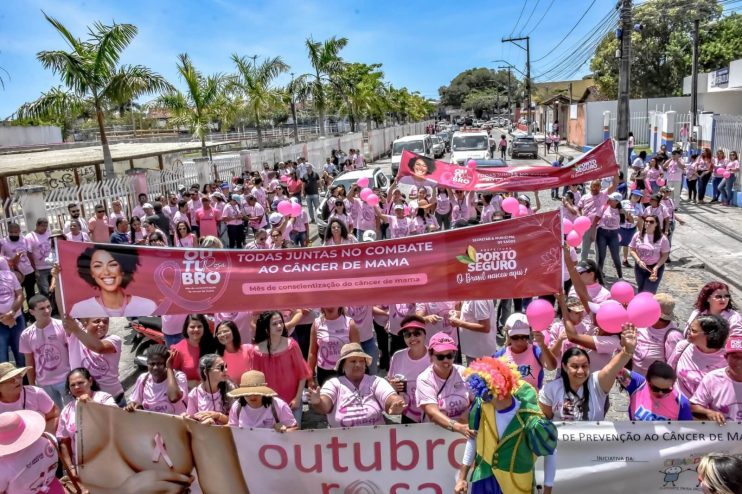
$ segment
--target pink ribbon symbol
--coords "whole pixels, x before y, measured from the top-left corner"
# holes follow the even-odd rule
[[[229,287],[228,281],[231,268],[231,263],[228,255],[226,258],[227,264],[226,268],[222,271],[222,275],[225,276],[217,292],[210,295],[208,299],[202,300],[191,300],[182,296],[180,293],[182,287],[181,274],[181,268],[180,264],[174,261],[166,261],[161,263],[155,270],[153,278],[158,289],[166,298],[161,302],[156,311],[158,314],[167,313],[168,309],[173,305],[177,305],[181,307],[188,307],[192,313],[208,312],[215,302],[219,301]],[[173,284],[168,283],[167,278],[167,272],[172,273]]]
[[[159,463],[161,457],[169,467],[173,468],[174,465],[165,448],[165,445],[162,437],[160,433],[156,433],[154,436],[155,445],[152,456],[152,462]]]

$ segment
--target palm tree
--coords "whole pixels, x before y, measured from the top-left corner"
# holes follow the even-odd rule
[[[331,78],[341,70],[344,64],[339,55],[340,50],[346,46],[348,41],[346,37],[340,38],[333,37],[323,42],[314,41],[311,37],[305,41],[308,52],[309,60],[314,70],[314,73],[306,74],[311,80],[311,94],[313,102],[319,118],[319,123],[320,135],[325,136],[324,120],[327,101],[326,90],[326,84],[331,81]]]
[[[202,156],[207,156],[207,151],[205,143],[205,138],[211,119],[223,103],[223,90],[226,78],[219,74],[204,77],[194,66],[188,55],[184,53],[178,56],[179,62],[177,66],[179,73],[187,88],[185,93],[175,89],[161,96],[155,101],[154,106],[170,110],[174,115],[172,122],[177,126],[186,125],[190,130],[201,142]]]
[[[332,87],[337,93],[341,101],[340,106],[341,112],[348,115],[351,126],[351,131],[355,132],[357,122],[365,117],[369,120],[372,115],[383,113],[383,98],[381,92],[383,85],[383,72],[379,71],[381,64],[374,64],[370,65],[358,63],[347,63],[332,81]]]
[[[163,77],[140,65],[118,65],[121,53],[132,41],[139,30],[132,24],[114,24],[107,26],[97,21],[89,31],[89,38],[84,41],[73,36],[62,23],[44,13],[45,17],[69,45],[71,51],[56,50],[37,52],[37,58],[44,67],[59,75],[67,89],[56,87],[42,94],[37,100],[23,105],[18,111],[18,118],[37,118],[75,114],[86,108],[94,109],[99,128],[107,179],[114,176],[114,169],[105,129],[104,109],[120,102],[134,99],[139,96],[168,90],[172,87]]]
[[[292,78],[290,82],[283,91],[283,97],[284,103],[288,105],[290,110],[293,122],[294,140],[295,144],[299,142],[299,136],[297,114],[296,107],[299,102],[305,102],[310,95],[311,89],[308,79],[305,74],[295,79],[293,73],[291,73]]]
[[[280,106],[282,102],[282,91],[272,85],[274,79],[282,73],[287,71],[289,67],[279,56],[265,59],[258,65],[254,59],[251,63],[247,57],[243,57],[233,54],[231,58],[237,69],[237,75],[229,82],[229,88],[233,91],[240,93],[245,99],[247,109],[256,126],[259,150],[262,150],[262,136],[261,121],[270,110]]]

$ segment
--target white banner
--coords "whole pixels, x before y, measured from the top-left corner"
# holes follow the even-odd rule
[[[95,404],[85,404],[77,410],[79,472],[85,485],[119,490],[148,469],[189,474],[194,468],[204,494],[221,493],[360,494],[441,494],[453,492],[454,480],[464,450],[464,438],[431,424],[383,426],[299,431],[282,434],[266,429],[234,429],[202,425],[177,417],[145,412],[128,413],[116,408]],[[560,424],[555,493],[586,494],[634,493],[639,494],[698,491],[696,467],[701,457],[708,452],[742,453],[742,423],[731,423],[721,427],[713,423],[691,422],[662,423],[658,422],[583,423]],[[536,471],[537,483],[543,478],[540,461]]]

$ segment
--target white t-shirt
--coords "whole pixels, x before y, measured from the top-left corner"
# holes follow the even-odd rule
[[[583,385],[577,389],[577,398],[572,393],[566,394],[562,378],[558,378],[545,385],[539,394],[539,402],[552,407],[553,413],[553,421],[581,421],[584,404]],[[598,373],[594,372],[588,377],[589,405],[587,420],[592,421],[599,421],[605,418],[606,393],[601,389],[598,379]]]
[[[477,332],[461,328],[459,332],[461,350],[463,354],[472,357],[492,356],[497,351],[497,340],[496,342],[497,328],[496,324],[497,312],[492,300],[477,300],[475,301],[466,301],[462,302],[461,315],[461,319],[467,322],[477,323],[480,321],[489,319],[490,323],[490,333]]]

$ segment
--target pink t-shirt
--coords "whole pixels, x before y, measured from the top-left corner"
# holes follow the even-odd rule
[[[460,200],[455,198],[451,200],[453,206],[452,211],[451,222],[453,223],[459,220],[464,219],[469,219],[470,215],[470,207],[466,198]]]
[[[481,213],[481,223],[489,223],[493,221],[494,213],[495,215],[496,210],[495,206],[491,203],[484,206]]]
[[[429,303],[420,303],[416,304],[416,312],[422,312],[424,316],[433,315],[438,315],[441,319],[439,322],[426,324],[426,345],[433,335],[439,332],[444,332],[454,339],[455,343],[458,344],[458,332],[455,327],[449,323],[451,311],[455,311],[456,302],[431,302]]]
[[[549,330],[551,341],[555,341],[565,332],[564,323],[560,319],[552,324]],[[583,322],[581,322],[574,325],[576,333],[580,335],[591,334],[592,328],[587,325]],[[572,347],[579,346],[565,339],[562,343],[559,352],[553,353],[558,360],[565,351]]]
[[[376,217],[375,208],[363,201],[359,199],[355,199],[355,206],[357,209],[358,213],[355,217],[357,220],[357,228],[361,230],[376,230]]]
[[[191,225],[191,219],[188,213],[183,213],[179,211],[174,214],[172,222],[174,226],[181,222],[185,222],[190,228]]]
[[[90,219],[88,223],[89,235],[92,242],[100,243],[104,243],[108,242],[110,235],[107,216],[99,219],[97,216]]]
[[[12,271],[6,270],[2,270],[0,273],[0,313],[6,313],[11,310],[16,297],[16,292],[21,291],[21,286],[16,275]],[[20,314],[20,308],[15,315],[17,318]]]
[[[55,477],[58,461],[58,455],[55,447],[47,437],[41,436],[28,447],[11,455],[3,456],[0,462],[0,492],[7,494],[28,494],[32,493],[65,494],[59,481]]]
[[[25,354],[33,354],[36,383],[41,386],[63,383],[68,373],[71,369],[69,359],[69,353],[66,333],[60,320],[52,318],[50,323],[45,328],[39,328],[37,324],[31,325],[22,332],[20,340],[20,351]]]
[[[196,222],[199,226],[200,237],[209,236],[218,236],[217,227],[217,223],[221,218],[221,213],[217,210],[211,207],[208,211],[202,208],[195,212]]]
[[[611,299],[610,291],[598,283],[597,282],[586,286],[587,291],[590,298],[590,301],[599,304]],[[577,297],[576,291],[574,287],[571,287],[568,296],[571,297]]]
[[[620,223],[620,210],[617,208],[613,208],[608,206],[601,209],[600,216],[599,227],[605,230],[618,230]]]
[[[618,336],[608,335],[603,336],[592,336],[595,346],[595,350],[589,350],[590,366],[591,372],[597,372],[607,365],[614,355],[617,352],[621,350],[620,339]]]
[[[91,241],[87,233],[83,232],[78,233],[80,234],[74,235],[70,232],[69,232],[65,234],[65,238],[69,241],[76,242],[89,242]]]
[[[436,213],[443,215],[448,214],[451,210],[451,201],[450,197],[446,194],[438,194],[436,202]]]
[[[455,365],[448,379],[442,379],[436,374],[431,365],[418,376],[415,398],[418,407],[428,404],[437,404],[442,413],[452,419],[457,419],[468,411],[470,400],[469,390],[462,376],[465,367],[459,365]],[[426,416],[424,421],[431,421]]]
[[[76,427],[76,410],[77,400],[73,400],[65,405],[60,414],[59,420],[56,432],[56,437],[71,440],[72,462],[76,465],[76,441],[75,437]],[[110,394],[102,391],[94,391],[92,395],[92,401],[96,403],[112,406],[117,406],[116,402]]]
[[[597,194],[593,195],[589,193],[581,197],[577,203],[577,207],[582,210],[582,215],[588,216],[592,221],[599,212],[608,201],[608,196],[604,191],[602,191]]]
[[[44,234],[40,234],[34,231],[27,234],[25,238],[28,246],[31,253],[31,257],[37,270],[44,269],[51,269],[51,264],[46,260],[51,251],[50,237],[51,233],[48,229]]]
[[[0,248],[0,254],[11,261],[19,251],[22,253],[16,265],[17,270],[22,274],[26,275],[34,272],[28,257],[30,249],[25,238],[21,237],[18,241],[13,242],[8,238],[3,239]]]
[[[396,393],[389,382],[377,376],[364,375],[360,384],[357,389],[345,376],[330,379],[322,386],[321,395],[329,397],[333,404],[333,408],[327,415],[328,424],[330,428],[360,426],[383,425],[384,421],[383,413],[386,400]]]
[[[139,375],[129,400],[140,404],[144,410],[175,415],[179,415],[186,412],[186,402],[188,395],[188,386],[185,374],[179,371],[174,371],[176,380],[182,394],[181,398],[174,403],[169,401],[167,394],[167,378],[159,383],[155,383],[149,372]]]
[[[245,406],[240,406],[239,401],[235,401],[230,409],[228,425],[234,427],[257,428],[273,428],[276,423],[273,411],[270,406],[266,407],[253,408],[249,405]],[[288,404],[282,399],[277,397],[273,397],[273,405],[280,424],[289,427],[297,426],[297,422]]]
[[[222,211],[223,217],[227,225],[239,225],[243,223],[242,216],[242,209],[239,204],[231,205],[233,204],[227,204]]]
[[[650,216],[656,216],[659,222],[658,228],[662,228],[666,217],[665,210],[661,205],[654,207],[649,205],[644,208],[643,217],[646,218]]]
[[[683,339],[683,334],[679,331],[674,323],[670,323],[667,327],[661,329],[653,328],[637,328],[637,343],[633,358],[633,371],[645,377],[649,367],[653,362],[658,361],[667,362],[667,358],[671,355],[676,347],[678,342]]]
[[[510,362],[516,365],[524,381],[532,385],[536,390],[540,389],[543,367],[535,355],[533,345],[529,344],[525,351],[518,353],[513,353],[511,346],[506,346],[504,349],[503,357]]]
[[[214,393],[209,393],[203,389],[203,384],[201,384],[192,389],[188,394],[187,399],[187,415],[194,415],[199,412],[206,411],[216,411],[222,413],[222,397],[220,391],[218,390]]]
[[[126,215],[122,212],[111,212],[111,213],[108,217],[108,221],[107,221],[109,229],[114,229],[115,231],[116,221],[120,218],[126,218]]]
[[[306,232],[309,224],[309,217],[307,211],[303,210],[300,216],[293,219],[291,231],[294,232]]]
[[[673,182],[680,181],[683,173],[682,164],[680,160],[672,159],[667,162],[667,176],[668,180]]]
[[[712,371],[705,375],[700,383],[691,399],[691,403],[700,405],[708,409],[722,413],[726,419],[734,421],[742,421],[742,382],[732,380],[727,372],[727,368],[721,368]]]
[[[396,352],[390,359],[389,370],[386,378],[393,378],[397,376],[402,376],[406,381],[406,391],[399,394],[404,400],[406,406],[403,414],[418,423],[422,417],[422,412],[416,401],[417,379],[430,365],[430,359],[427,352],[420,359],[414,360],[409,356],[409,349],[403,349]]]
[[[253,344],[246,343],[241,345],[239,349],[235,352],[231,352],[225,351],[222,357],[227,367],[227,374],[234,383],[239,383],[243,373],[253,369]]]
[[[187,318],[187,314],[180,314],[178,315],[163,315],[161,319],[162,333],[169,336],[181,334],[183,330],[183,326],[186,318]]]
[[[117,335],[108,335],[103,340],[108,341],[113,345],[116,351],[113,353],[99,354],[87,348],[73,333],[68,336],[69,359],[71,368],[83,367],[87,369],[99,385],[101,389],[115,397],[119,396],[123,391],[123,387],[119,379],[119,364],[121,356],[122,339]]]
[[[55,405],[52,400],[42,388],[29,385],[22,387],[19,399],[13,402],[8,403],[0,401],[0,413],[21,410],[31,410],[39,412],[44,416],[52,410]]]
[[[416,235],[419,234],[423,234],[438,230],[439,229],[439,225],[435,217],[429,215],[424,217],[416,216],[414,218],[411,225],[412,233]]]
[[[416,304],[393,304],[389,306],[389,318],[386,327],[387,332],[396,335],[399,333],[402,319],[409,315],[414,315],[416,311]]]
[[[411,221],[409,217],[398,218],[393,215],[386,215],[389,225],[389,234],[392,239],[398,238],[402,238],[410,235],[413,226]]]
[[[196,244],[196,238],[193,233],[188,233],[185,237],[179,238],[181,237],[176,237],[175,242],[175,247],[194,247]]]
[[[636,249],[637,254],[642,261],[648,266],[656,264],[659,260],[662,254],[670,252],[670,245],[667,237],[663,235],[659,241],[655,243],[651,237],[645,234],[642,239],[641,233],[637,232],[632,239],[629,246]]]
[[[350,322],[353,318],[341,314],[338,318],[331,320],[319,316],[315,321],[316,326],[317,350],[317,367],[327,370],[333,370],[340,354],[340,350],[343,345],[350,342],[349,335]]]
[[[687,396],[692,396],[695,392],[705,375],[714,370],[724,368],[727,364],[724,349],[720,349],[711,353],[703,353],[694,345],[690,344],[686,339],[679,342],[669,364],[675,363],[675,367],[677,374],[677,383],[682,393]]]
[[[359,338],[362,343],[373,338],[374,337],[373,318],[373,306],[349,306],[347,309],[347,313],[354,321],[357,327],[359,334]]]

